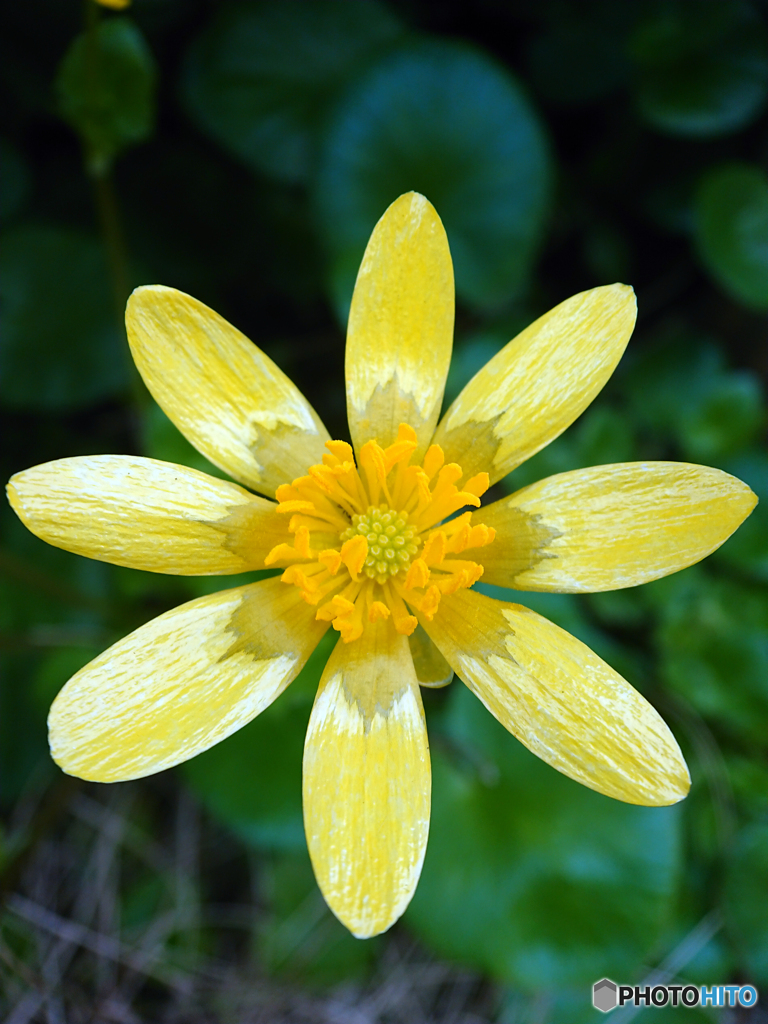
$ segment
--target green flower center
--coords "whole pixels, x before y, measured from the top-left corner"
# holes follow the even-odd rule
[[[378,506],[370,506],[365,513],[352,515],[352,526],[339,535],[342,542],[352,539],[357,535],[363,535],[368,543],[368,554],[363,567],[365,575],[381,584],[385,583],[389,577],[403,570],[407,570],[413,557],[418,551],[418,531],[415,526],[410,525],[407,513],[393,511],[385,503]]]

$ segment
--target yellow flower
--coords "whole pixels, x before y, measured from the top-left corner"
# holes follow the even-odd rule
[[[623,284],[597,288],[568,299],[523,331],[481,369],[437,424],[452,345],[454,302],[452,265],[443,225],[421,195],[407,193],[390,206],[372,233],[358,276],[350,313],[346,358],[347,403],[352,444],[330,440],[318,416],[297,389],[259,349],[205,305],[171,288],[141,287],[130,298],[125,321],[134,359],[153,396],[180,430],[214,464],[273,501],[188,468],[131,456],[78,457],[38,466],[16,475],[7,486],[12,506],[29,529],[50,543],[87,556],[150,571],[199,576],[283,566],[283,575],[188,602],[141,627],[78,672],[55,698],[49,718],[51,756],[69,774],[104,782],[139,778],[178,764],[233,733],[274,701],[298,673],[330,624],[341,634],[320,681],[306,737],[303,788],[306,837],[318,883],[332,911],[358,937],[385,931],[403,913],[417,885],[428,837],[431,767],[419,685],[445,685],[455,672],[507,730],[556,769],[603,794],[637,804],[666,805],[685,797],[690,779],[677,743],[657,712],[621,677],[574,637],[523,606],[488,598],[468,588],[477,580],[528,590],[583,592],[630,587],[687,567],[720,546],[757,502],[748,486],[716,469],[666,462],[611,465],[559,474],[479,509],[482,492],[564,431],[595,397],[619,361],[635,322],[634,292]]]

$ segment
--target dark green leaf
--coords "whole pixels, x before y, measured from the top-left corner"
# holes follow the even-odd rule
[[[183,92],[189,113],[206,132],[254,168],[288,181],[305,181],[314,163],[314,133],[336,93],[358,72],[396,40],[403,30],[393,15],[375,0],[305,0],[299,5],[269,0],[224,7],[213,22],[193,44],[184,71]]]
[[[691,137],[711,137],[737,131],[756,118],[768,98],[768,42],[763,21],[749,4],[735,0],[725,3],[714,0],[677,0],[652,5],[651,11],[637,28],[631,43],[631,53],[637,68],[636,99],[641,113],[655,127],[670,134]]]
[[[26,226],[9,231],[3,238],[0,256],[0,295],[3,304],[2,341],[0,348],[0,399],[7,407],[35,409],[70,409],[84,406],[120,392],[128,385],[128,347],[117,327],[107,275],[106,258],[101,245],[87,234],[60,227]]]
[[[737,300],[756,309],[768,309],[768,174],[759,166],[747,164],[724,164],[710,171],[703,179],[697,198],[695,223],[697,248],[702,261],[718,283]]]
[[[522,748],[463,686],[455,683],[445,726],[452,758],[433,742],[434,791],[430,840],[422,880],[407,915],[407,922],[442,955],[456,958],[528,990],[587,984],[606,974],[631,980],[663,930],[675,893],[679,854],[678,815],[675,809],[638,808],[607,799],[565,778]]]
[[[119,152],[127,147],[146,140],[154,129],[156,69],[154,59],[140,31],[129,18],[113,17],[101,22],[75,39],[61,64],[56,84],[61,114],[81,136],[91,170],[102,173]]]
[[[331,258],[331,287],[340,315],[345,319],[356,274],[370,232],[389,204],[409,190],[421,192],[434,204],[446,227],[455,268],[457,294],[472,306],[489,307],[506,302],[524,287],[541,239],[549,199],[551,178],[548,149],[541,124],[514,78],[483,54],[459,43],[423,42],[383,59],[362,82],[350,89],[331,120],[325,141],[315,194],[320,226]]]

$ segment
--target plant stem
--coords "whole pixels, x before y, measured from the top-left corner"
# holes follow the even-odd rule
[[[93,174],[95,198],[101,230],[107,254],[110,270],[113,294],[118,321],[122,324],[126,302],[131,290],[127,254],[119,209],[111,172]]]
[[[84,163],[86,172],[93,182],[95,204],[102,238],[106,252],[118,332],[124,337],[124,323],[125,307],[131,291],[130,266],[120,210],[112,172],[112,157],[92,151],[84,139]],[[84,27],[86,38],[90,87],[96,95],[100,87],[99,76],[99,59],[97,35],[101,21],[101,12],[94,0],[84,0]],[[145,386],[132,360],[130,360],[130,392],[135,410],[143,410],[147,405],[149,396]]]

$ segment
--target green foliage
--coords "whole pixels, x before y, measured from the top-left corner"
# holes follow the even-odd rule
[[[61,114],[80,135],[84,145],[89,166],[94,173],[104,173],[119,152],[150,137],[154,129],[156,69],[153,57],[139,29],[128,17],[109,18],[90,28],[74,40],[61,65],[56,85]]]
[[[257,937],[257,948],[268,970],[279,977],[288,980],[300,979],[314,987],[322,987],[356,980],[367,973],[381,947],[381,939],[374,939],[364,943],[354,938],[330,913],[316,884],[305,846],[279,858],[271,857],[265,860],[261,883],[261,894],[267,901],[269,912],[261,924]]]
[[[284,697],[239,731],[184,766],[184,774],[191,787],[205,805],[246,841],[266,848],[299,849],[304,846],[301,807],[301,766],[304,736],[310,708],[291,706],[285,709],[288,699]]]
[[[715,558],[736,569],[746,576],[768,583],[768,453],[761,447],[740,453],[737,457],[726,461],[723,468],[747,482],[759,499],[758,505],[749,518],[727,544],[716,553]]]
[[[661,672],[670,686],[682,693],[693,706],[724,729],[733,730],[746,742],[760,742],[768,727],[768,597],[763,587],[712,579],[701,570],[694,568],[647,586],[645,598],[661,603],[663,617],[658,636]]]
[[[725,4],[714,0],[676,0],[646,5],[650,10],[636,28],[630,42],[630,51],[637,69],[636,96],[641,114],[659,130],[684,137],[703,138],[735,132],[751,122],[763,109],[768,98],[768,37],[763,20],[751,4],[737,0]]]
[[[458,680],[442,691],[424,691],[434,767],[433,818],[422,882],[402,924],[378,941],[354,941],[326,908],[312,876],[301,825],[301,762],[306,724],[334,630],[284,694],[248,726],[176,771],[114,788],[83,784],[71,800],[47,750],[46,713],[59,687],[92,656],[149,619],[193,597],[254,581],[279,570],[225,577],[177,578],[90,562],[45,545],[0,506],[0,872],[30,840],[40,869],[27,864],[10,887],[139,953],[152,976],[101,961],[90,974],[79,948],[62,984],[86,995],[86,1009],[53,999],[39,1011],[55,1019],[89,1019],[96,1005],[126,1009],[107,992],[110,977],[128,979],[132,1019],[220,1019],[250,1019],[267,1011],[240,1007],[225,986],[239,968],[244,992],[333,987],[328,1019],[377,973],[391,993],[412,970],[418,996],[374,1011],[382,1018],[459,1019],[456,992],[468,992],[466,1017],[508,1024],[596,1024],[588,989],[598,976],[637,982],[681,949],[700,922],[723,917],[726,925],[678,967],[693,983],[768,982],[766,794],[768,787],[768,456],[766,449],[765,316],[768,305],[767,53],[765,3],[707,0],[460,5],[362,0],[134,3],[130,20],[86,2],[86,34],[78,35],[81,6],[45,0],[0,10],[8,101],[0,112],[0,300],[0,454],[4,475],[53,458],[101,452],[138,453],[225,477],[195,450],[131,376],[124,332],[115,315],[121,260],[139,283],[175,285],[209,304],[266,350],[309,397],[335,438],[345,436],[342,321],[363,247],[375,222],[401,191],[421,190],[444,219],[454,260],[458,298],[454,359],[446,387],[446,406],[489,358],[539,315],[573,293],[618,279],[636,286],[640,317],[625,357],[600,396],[566,432],[495,487],[489,501],[554,473],[613,462],[673,459],[718,466],[750,484],[761,502],[739,531],[704,563],[647,586],[590,595],[522,593],[478,584],[478,590],[527,605],[578,636],[643,692],[671,724],[692,769],[692,795],[676,809],[645,809],[615,803],[579,787],[534,758],[498,725]],[[0,1005],[21,976],[42,993],[49,983],[51,941],[7,912],[1,919]],[[116,887],[90,923],[81,911],[107,847],[122,828],[119,870],[103,868]],[[79,855],[55,846],[66,830],[81,838],[103,815],[82,895],[72,871]],[[427,1004],[421,991],[441,965],[416,966],[422,958],[446,957],[466,973]],[[653,1010],[657,1021],[717,1020],[710,1012]],[[210,1007],[187,986],[194,977],[219,990]],[[162,116],[155,134],[155,58],[162,69]],[[67,897],[58,907],[46,887],[59,876]],[[71,127],[87,153],[87,177]]]
[[[2,320],[3,343],[0,352],[0,401],[11,409],[66,410],[85,406],[121,392],[128,384],[128,357],[115,321],[104,251],[98,240],[81,231],[56,226],[26,225],[11,229],[3,236],[0,254],[0,296],[3,305]]]
[[[340,315],[345,319],[359,263],[372,228],[387,206],[406,190],[423,192],[438,209],[449,236],[459,298],[478,308],[496,307],[519,294],[527,281],[541,238],[550,197],[551,167],[543,128],[515,80],[481,53],[462,44],[430,41],[417,43],[384,59],[340,104],[328,125],[314,194],[322,234],[331,258],[331,287]]]
[[[766,421],[766,412],[760,380],[754,372],[729,370],[722,349],[709,337],[689,337],[673,326],[641,353],[629,358],[630,368],[625,372],[623,389],[630,401],[635,420],[660,443],[662,438],[672,438],[686,459],[693,462],[718,464],[757,439]]]
[[[697,196],[696,215],[696,240],[702,260],[714,278],[724,289],[746,305],[758,309],[768,309],[768,175],[762,167],[742,163],[718,165],[704,176]]]
[[[455,684],[443,726],[444,743],[433,744],[434,797],[430,841],[420,886],[407,914],[408,923],[442,954],[471,964],[528,990],[589,983],[602,975],[632,979],[666,926],[675,896],[680,855],[678,810],[637,808],[606,799],[566,779],[522,748],[461,684]]]
[[[725,908],[728,924],[742,959],[743,966],[760,986],[768,984],[768,916],[765,912],[764,894],[768,889],[768,823],[763,821],[753,825],[742,832],[729,859],[725,888]]]
[[[209,134],[253,168],[289,182],[306,182],[314,166],[318,131],[330,105],[347,83],[396,41],[403,29],[389,10],[375,0],[360,0],[352,5],[344,0],[303,0],[301,18],[293,6],[274,0],[223,6],[214,22],[201,35],[190,50],[183,80],[184,97],[191,116]]]
[[[157,404],[153,401],[147,404],[144,414],[143,423],[143,451],[146,456],[162,461],[181,464],[217,477],[226,478],[226,474],[208,461],[180,432]]]
[[[26,532],[7,507],[0,511],[0,808],[7,809],[37,780],[48,780],[55,770],[48,753],[46,719],[50,702],[69,677],[116,637],[110,631],[108,596],[111,568],[102,563],[91,562],[47,545]]]
[[[286,694],[248,725],[224,741],[186,764],[182,769],[190,785],[209,810],[240,835],[245,841],[258,847],[277,850],[300,850],[305,848],[301,804],[301,767],[304,738],[314,695],[325,663],[337,637],[334,633],[326,635]]]

